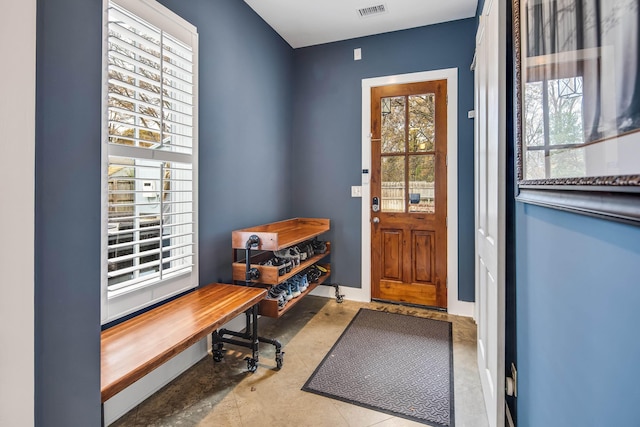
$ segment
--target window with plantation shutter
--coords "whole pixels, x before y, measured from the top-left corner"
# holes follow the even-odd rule
[[[194,27],[158,3],[148,0],[121,0],[107,3],[104,47],[106,64],[105,83],[106,99],[103,156],[105,166],[103,260],[103,322],[110,321],[193,287],[197,286],[197,103],[197,33]]]

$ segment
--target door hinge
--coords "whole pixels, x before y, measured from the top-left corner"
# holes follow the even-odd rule
[[[446,279],[446,284],[445,282],[446,285],[447,290],[448,288],[448,276]]]
[[[445,158],[445,166],[449,167],[448,166],[448,155],[446,155]]]
[[[514,363],[511,363],[511,376],[506,376],[505,387],[505,392],[507,396],[517,397],[517,371]]]
[[[449,216],[445,217],[445,226],[448,227],[448,217]]]
[[[448,95],[446,95],[446,103],[448,106]]]

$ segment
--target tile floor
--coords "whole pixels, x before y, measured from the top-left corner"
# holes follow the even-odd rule
[[[455,415],[456,427],[486,427],[487,422],[476,364],[476,326],[474,320],[429,310],[374,302],[362,303],[346,301],[340,304],[333,300],[308,295],[280,319],[260,318],[260,335],[276,338],[282,342],[285,353],[283,368],[279,371],[275,371],[274,348],[270,345],[261,345],[258,369],[252,374],[247,372],[244,357],[249,354],[247,349],[226,344],[227,351],[222,362],[214,363],[209,355],[112,425],[116,427],[133,426],[228,426],[232,427],[277,426],[340,426],[359,427],[424,426],[418,423],[302,391],[300,389],[361,307],[451,321],[453,325]]]

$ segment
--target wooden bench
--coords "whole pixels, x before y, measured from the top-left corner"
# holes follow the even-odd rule
[[[108,329],[101,333],[101,399],[103,403],[168,360],[211,333],[221,349],[221,342],[238,342],[234,340],[220,340],[219,328],[243,312],[247,312],[247,323],[249,323],[249,309],[253,316],[253,332],[236,333],[224,331],[246,339],[251,339],[252,344],[238,343],[255,350],[253,360],[257,361],[257,305],[266,295],[266,289],[224,284],[210,284]]]

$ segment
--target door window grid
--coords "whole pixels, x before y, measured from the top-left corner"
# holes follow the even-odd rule
[[[435,93],[381,98],[381,212],[435,213]]]

